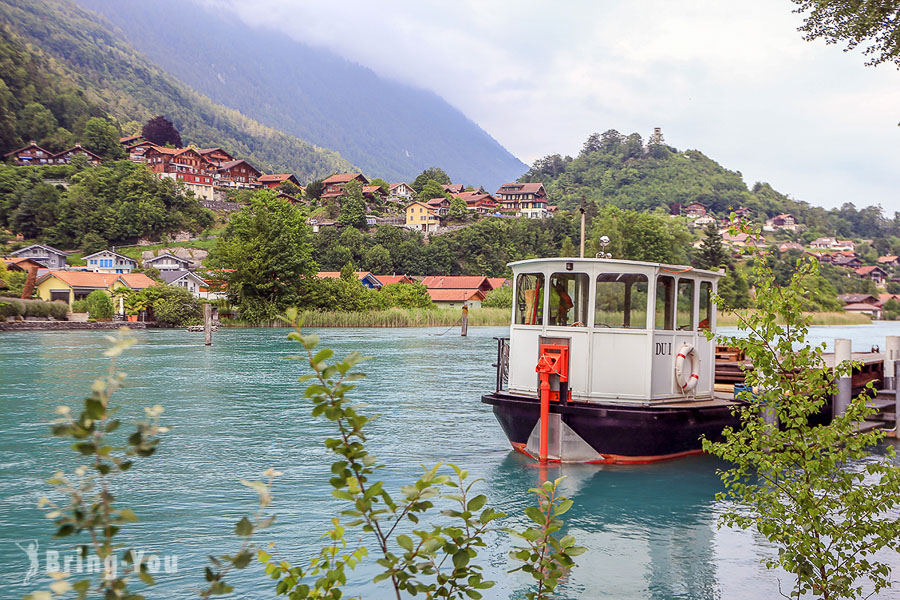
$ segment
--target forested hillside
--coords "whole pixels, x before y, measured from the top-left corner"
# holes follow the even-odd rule
[[[729,171],[698,150],[681,151],[660,141],[646,143],[639,133],[624,135],[615,130],[590,135],[578,157],[551,155],[538,160],[519,181],[542,181],[551,199],[565,209],[580,205],[584,196],[589,207],[609,205],[640,211],[658,209],[668,211],[673,204],[699,202],[715,215],[727,216],[729,212],[742,206],[750,209],[758,221],[784,212],[793,214],[804,227],[801,236],[808,241],[821,235],[862,238],[900,236],[900,222],[895,215],[884,215],[880,206],[858,208],[852,204],[858,198],[850,198],[841,208],[829,210],[790,197],[773,189],[768,183],[757,182],[749,189],[740,171]]]
[[[435,94],[381,78],[370,70],[325,51],[302,44],[274,31],[250,28],[229,12],[224,3],[206,3],[206,9],[189,0],[78,0],[82,5],[100,12],[122,29],[131,43],[163,68],[210,98],[282,131],[335,150],[369,174],[393,181],[410,180],[425,168],[438,164],[457,182],[483,185],[492,190],[520,176],[527,168],[479,126]],[[379,28],[375,22],[370,29],[358,33],[378,45]]]
[[[234,110],[218,105],[179,82],[151,63],[116,34],[111,25],[67,0],[0,0],[0,122],[1,151],[6,152],[32,139],[56,148],[78,138],[90,116],[112,116],[128,134],[153,116],[163,114],[173,121],[187,143],[194,143],[202,147],[221,146],[267,171],[291,171],[304,180],[352,168],[351,164],[337,154],[263,125]]]

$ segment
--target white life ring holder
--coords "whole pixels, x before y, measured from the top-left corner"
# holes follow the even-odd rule
[[[684,344],[677,354],[674,367],[676,383],[683,392],[690,392],[696,387],[699,380],[700,360],[698,355],[693,345],[689,344]],[[685,378],[684,362],[690,356],[690,374]]]

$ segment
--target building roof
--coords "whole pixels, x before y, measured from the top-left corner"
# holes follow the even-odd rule
[[[128,136],[120,137],[119,140],[120,144],[130,145],[136,141],[134,140],[140,140],[142,136],[138,135]]]
[[[20,152],[33,147],[37,149],[42,151],[49,156],[51,156],[54,154],[39,146],[33,141],[28,144],[22,147],[15,150],[9,152],[4,155],[4,158],[17,154]]]
[[[502,185],[498,190],[497,194],[504,193],[536,193],[544,188],[543,184],[539,182],[533,183],[511,183]]]
[[[225,171],[230,169],[243,163],[258,174],[261,173],[254,166],[245,160],[241,159],[238,159],[229,161],[223,163],[217,167],[217,171]]]
[[[473,300],[483,300],[485,296],[483,292],[477,288],[473,289],[434,289],[430,288],[427,290],[433,302],[463,302]]]
[[[380,186],[362,186],[362,193],[367,194],[384,193]]]
[[[197,150],[199,154],[203,155],[210,154],[217,151],[222,153],[228,156],[233,156],[228,152],[220,147],[214,147],[210,148],[205,148]]]
[[[177,261],[185,263],[194,263],[191,259],[184,258],[167,252],[165,252],[156,256],[148,258],[143,260],[144,264],[158,260],[164,258],[171,258]]]
[[[396,183],[391,183],[389,186],[389,190],[393,190],[397,188],[402,185],[404,185],[411,188],[407,183],[403,182],[398,182]]]
[[[368,181],[363,174],[359,173],[343,173],[333,175],[323,180],[323,184],[342,183],[346,183],[355,179],[361,177],[366,185]]]
[[[804,246],[798,243],[794,242],[788,242],[780,245],[779,248],[779,252],[784,252],[793,249],[804,250]]]
[[[893,263],[898,261],[898,256],[880,256],[882,257],[878,257],[877,262],[883,264],[888,264]]]
[[[877,303],[879,299],[869,294],[855,293],[843,294],[837,296],[838,299],[846,304],[854,304],[863,303],[872,304]]]
[[[137,264],[136,260],[130,257],[117,253],[112,250],[103,250],[83,257],[83,261],[96,256],[105,253],[110,253],[114,255],[118,258],[130,261]]]
[[[504,286],[507,282],[507,278],[487,278],[489,284],[490,284],[492,289],[496,289]]]
[[[73,288],[87,288],[106,289],[113,285],[115,281],[120,280],[132,289],[142,289],[157,285],[155,281],[141,273],[120,274],[104,273],[97,273],[86,271],[62,270],[50,270],[39,278],[38,283],[52,276],[62,281]]]
[[[848,304],[842,308],[846,311],[873,312],[880,310],[880,307],[871,304],[861,303],[854,303],[852,304]]]
[[[41,244],[33,244],[31,245],[17,250],[10,253],[11,255],[16,256],[24,252],[33,248],[41,248],[48,251],[48,252],[64,256],[68,256],[71,254],[66,252],[59,250],[47,245]]]
[[[493,203],[497,200],[489,193],[477,191],[471,191],[469,192],[462,192],[453,194],[454,197],[463,199],[469,204],[474,204],[480,201],[490,199]]]
[[[19,257],[10,256],[6,257],[0,257],[0,261],[3,261],[7,267],[14,267],[18,270],[28,270],[26,269],[29,265],[39,268],[37,269],[46,268],[42,264],[29,257]]]
[[[197,274],[191,271],[183,269],[177,270],[160,271],[160,278],[168,284],[171,284],[180,279],[187,276],[192,277],[198,281],[202,285],[207,285],[207,282]]]
[[[97,160],[102,160],[100,156],[90,151],[83,147],[79,144],[76,145],[66,150],[60,152],[53,155],[53,157],[57,157],[73,152],[83,152],[89,155]]]
[[[259,176],[258,179],[260,183],[282,183],[286,181],[293,180],[299,187],[299,183],[294,175],[289,173],[284,173],[280,174],[264,174]]]
[[[441,198],[436,198],[427,200],[426,203],[430,206],[440,206],[444,204],[449,204],[450,201],[443,197]]]
[[[385,286],[397,283],[414,283],[414,280],[404,275],[377,275],[376,278]]]
[[[421,281],[428,289],[478,289],[484,287],[492,289],[490,282],[486,277],[480,276],[427,276]]]
[[[379,278],[370,272],[356,272],[358,279],[362,281],[367,279],[378,285],[383,285]],[[323,278],[340,278],[342,272],[318,272],[316,277]]]
[[[464,186],[461,184],[444,184],[441,186],[443,190],[452,194],[460,193],[464,191]]]
[[[887,273],[882,268],[876,265],[877,266],[865,266],[857,268],[855,271],[856,274],[862,276],[868,275],[872,273],[876,270],[887,276]]]

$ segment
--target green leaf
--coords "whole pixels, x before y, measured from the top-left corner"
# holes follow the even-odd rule
[[[246,537],[250,536],[253,532],[253,525],[249,519],[245,516],[236,524],[235,529],[235,534],[242,537]]]

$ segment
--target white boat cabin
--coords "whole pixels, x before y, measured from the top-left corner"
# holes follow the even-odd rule
[[[715,341],[706,339],[705,331],[716,331],[716,310],[712,301],[721,273],[694,269],[690,267],[600,258],[555,258],[519,261],[512,264],[515,291],[510,332],[508,392],[535,397],[538,389],[538,376],[535,371],[542,342],[567,345],[569,356],[569,389],[572,401],[586,401],[647,404],[672,400],[712,398],[714,388]],[[691,392],[683,392],[675,377],[675,360],[684,345],[692,345],[699,364],[697,385]]]

